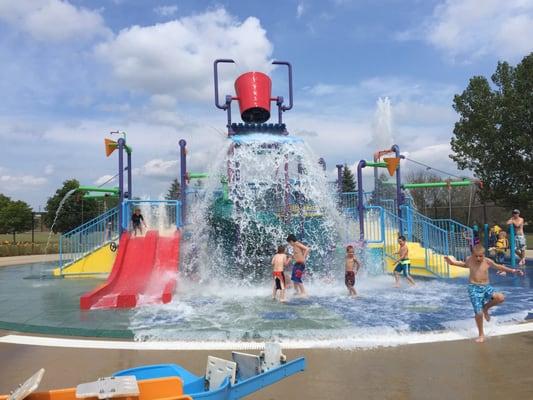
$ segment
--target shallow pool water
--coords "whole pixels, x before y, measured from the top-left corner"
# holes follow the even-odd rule
[[[54,265],[49,263],[0,268],[0,329],[87,336],[134,337],[138,340],[189,340],[193,341],[232,340],[303,339],[341,339],[347,337],[370,337],[374,335],[399,335],[412,332],[473,329],[472,309],[466,291],[466,280],[417,280],[417,287],[407,287],[406,282],[400,289],[392,288],[393,280],[390,276],[362,277],[356,282],[359,298],[349,298],[342,281],[318,280],[306,284],[310,295],[307,299],[294,298],[289,290],[289,303],[283,304],[271,301],[271,282],[259,282],[254,285],[222,282],[194,283],[180,279],[174,301],[165,305],[146,305],[133,310],[79,310],[79,296],[103,282],[103,279],[51,279],[46,277]],[[531,267],[525,277],[509,277],[491,276],[494,287],[506,295],[506,302],[493,310],[494,324],[522,321],[533,311],[533,271]]]

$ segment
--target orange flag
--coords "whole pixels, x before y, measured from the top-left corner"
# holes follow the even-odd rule
[[[386,164],[387,164],[387,169],[391,177],[392,176],[393,176],[399,164],[400,160],[400,158],[396,157],[392,158],[385,158],[383,159]]]
[[[104,138],[105,145],[105,149],[106,155],[108,158],[117,147],[117,142],[114,141],[106,138],[105,140]]]

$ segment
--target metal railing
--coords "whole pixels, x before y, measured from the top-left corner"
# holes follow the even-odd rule
[[[407,226],[407,240],[420,243],[425,253],[425,264],[427,269],[439,277],[449,277],[449,267],[444,261],[443,255],[453,254],[455,256],[457,254],[450,253],[449,238],[449,232],[434,224],[433,220],[416,211],[410,207],[406,206],[402,206],[402,213],[405,217]]]
[[[366,243],[383,243],[384,241],[385,224],[384,221],[384,209],[379,206],[366,206],[364,210],[365,238]]]
[[[181,215],[181,202],[177,200],[125,200],[122,205],[122,229],[127,230],[131,229],[131,217],[136,208],[140,208],[143,219],[149,229],[165,230],[172,229],[176,229],[182,226]]]
[[[474,244],[474,233],[473,229],[454,220],[448,219],[433,219],[432,223],[448,232],[449,248],[450,254],[460,260],[465,260],[470,254],[471,248]]]
[[[59,238],[59,264],[61,272],[64,268],[107,243],[118,238],[119,232],[119,208],[116,207],[68,232],[61,234]]]

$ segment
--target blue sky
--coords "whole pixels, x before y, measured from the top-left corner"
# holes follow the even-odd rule
[[[413,158],[446,170],[456,171],[449,158],[451,133],[457,116],[451,107],[453,95],[462,91],[472,75],[491,75],[499,59],[514,63],[533,50],[533,0],[410,0],[343,0],[207,1],[193,0],[163,1],[118,0],[112,1],[0,0],[0,146],[5,150],[0,160],[0,192],[28,202],[37,210],[65,179],[76,178],[85,184],[99,183],[115,173],[116,157],[105,158],[102,142],[110,130],[124,130],[134,150],[135,194],[156,196],[165,192],[173,176],[177,175],[177,141],[183,137],[189,142],[191,170],[203,170],[223,141],[225,114],[214,108],[212,96],[212,61],[217,58],[233,57],[239,65],[222,68],[223,92],[230,93],[233,79],[249,69],[264,69],[273,75],[274,94],[286,95],[285,70],[271,70],[270,60],[289,60],[294,66],[295,108],[284,117],[292,133],[301,135],[318,155],[324,157],[330,167],[339,162],[352,165],[361,158],[370,158],[377,147],[396,143]],[[380,96],[390,98],[393,128],[388,136],[376,134],[376,105]]]

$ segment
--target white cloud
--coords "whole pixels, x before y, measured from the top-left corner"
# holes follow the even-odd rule
[[[305,6],[303,1],[302,1],[298,3],[297,8],[296,15],[298,19],[301,18],[305,11]]]
[[[3,187],[11,189],[15,187],[19,188],[23,186],[38,186],[43,185],[47,183],[47,179],[43,177],[36,177],[32,175],[12,176],[14,175],[0,175],[0,191]]]
[[[164,179],[175,177],[178,175],[178,160],[172,160],[152,159],[144,164],[142,168],[133,171],[140,175],[155,178],[166,178]]]
[[[153,9],[156,14],[162,17],[169,17],[173,16],[177,13],[178,9],[178,5],[172,5],[170,6],[160,6],[156,7]]]
[[[498,57],[503,57],[515,59],[523,56],[533,50],[533,0],[446,0],[435,7],[433,15],[425,20],[422,25],[410,31],[401,32],[396,35],[397,40],[408,40],[415,39],[424,40],[454,59],[460,58],[468,60],[489,54]]]
[[[47,175],[52,175],[55,171],[55,169],[53,165],[51,164],[47,164],[44,169],[44,174]]]
[[[83,40],[109,35],[110,31],[105,25],[103,18],[98,12],[81,7],[76,7],[67,1],[53,0],[27,0],[23,1],[0,1],[0,19],[10,24],[16,29],[28,33],[36,40],[57,42],[77,40]]]
[[[185,99],[213,99],[213,90],[212,65],[215,58],[233,58],[238,65],[221,67],[221,90],[229,90],[231,81],[236,77],[236,71],[244,71],[256,69],[268,72],[273,68],[269,63],[273,47],[258,19],[254,17],[249,17],[241,22],[227,12],[222,8],[208,12],[146,27],[134,26],[123,30],[112,39],[97,46],[96,53],[104,62],[110,63],[115,76],[127,89],[158,95],[168,95]]]

